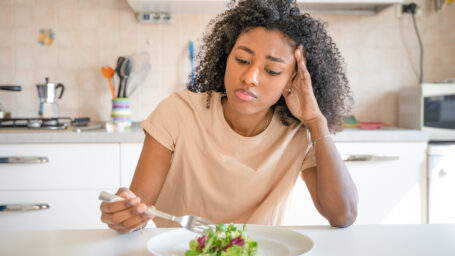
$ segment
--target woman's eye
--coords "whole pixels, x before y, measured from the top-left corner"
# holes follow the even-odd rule
[[[270,70],[266,70],[267,74],[268,72],[269,74],[274,76],[282,74],[280,73],[282,72],[277,72]]]
[[[244,60],[236,57],[235,60],[236,58],[236,62],[237,61],[241,64],[249,64],[249,61]]]

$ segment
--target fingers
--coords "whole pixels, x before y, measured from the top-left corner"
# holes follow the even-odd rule
[[[147,224],[147,222],[151,219],[150,216],[146,215],[147,214],[142,214],[123,222],[120,224],[111,224],[107,225],[112,229],[115,230],[120,233],[129,233],[136,230],[144,228]]]
[[[100,206],[101,211],[107,213],[113,213],[130,207],[136,205],[141,201],[139,197],[136,197],[134,193],[128,189],[123,187],[117,191],[116,195],[118,195],[126,200],[115,201],[111,202],[102,202]]]
[[[134,197],[136,198],[132,198],[120,201],[114,202],[102,202],[100,206],[101,211],[104,213],[113,213],[121,211],[136,205],[140,203],[141,201],[139,197]]]
[[[123,187],[119,188],[116,194],[117,195],[126,199],[136,197],[136,196],[132,191],[127,188]]]
[[[306,67],[306,61],[303,55],[303,49],[302,45],[298,45],[300,46],[295,50],[295,55],[298,68],[297,69],[298,77],[306,83],[311,83],[311,80],[310,75]]]
[[[132,207],[119,211],[113,212],[114,213],[103,212],[101,219],[104,222],[108,224],[116,224],[121,223],[126,220],[134,216],[144,213],[147,208],[145,204],[139,204],[139,205]]]
[[[143,214],[137,215],[126,220],[120,223],[112,223],[107,225],[111,228],[115,230],[120,233],[128,233],[141,228],[145,227],[147,223],[151,218],[150,216],[144,213]]]
[[[147,206],[143,203],[141,203],[141,199],[135,196],[133,192],[132,192],[126,188],[120,188],[117,193],[120,197],[125,198],[125,200],[118,201],[114,202],[103,202],[100,207],[102,213],[101,217],[101,221],[107,224],[111,228],[121,233],[127,233],[142,227],[145,226],[148,221],[149,220],[154,217],[146,214]]]

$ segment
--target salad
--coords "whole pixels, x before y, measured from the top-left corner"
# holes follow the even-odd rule
[[[255,256],[257,253],[257,242],[252,240],[246,233],[246,226],[244,223],[242,230],[239,229],[232,224],[227,225],[225,224],[218,224],[215,229],[210,228],[204,231],[202,236],[196,238],[190,241],[190,250],[186,251],[185,256]]]

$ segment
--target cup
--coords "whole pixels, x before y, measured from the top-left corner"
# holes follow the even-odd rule
[[[130,129],[132,123],[131,119],[130,98],[114,98],[116,99],[112,99],[112,112],[111,110],[112,123],[114,126],[116,131],[121,131]]]

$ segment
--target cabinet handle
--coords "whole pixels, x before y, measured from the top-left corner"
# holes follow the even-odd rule
[[[0,164],[31,164],[44,163],[48,163],[49,161],[48,157],[0,157]]]
[[[400,156],[394,155],[360,155],[353,154],[355,155],[341,155],[342,159],[347,162],[362,161],[387,161],[398,160]]]
[[[49,204],[45,203],[39,203],[37,204],[12,204],[0,205],[0,212],[3,211],[28,211],[41,210],[48,209],[50,208]]]

